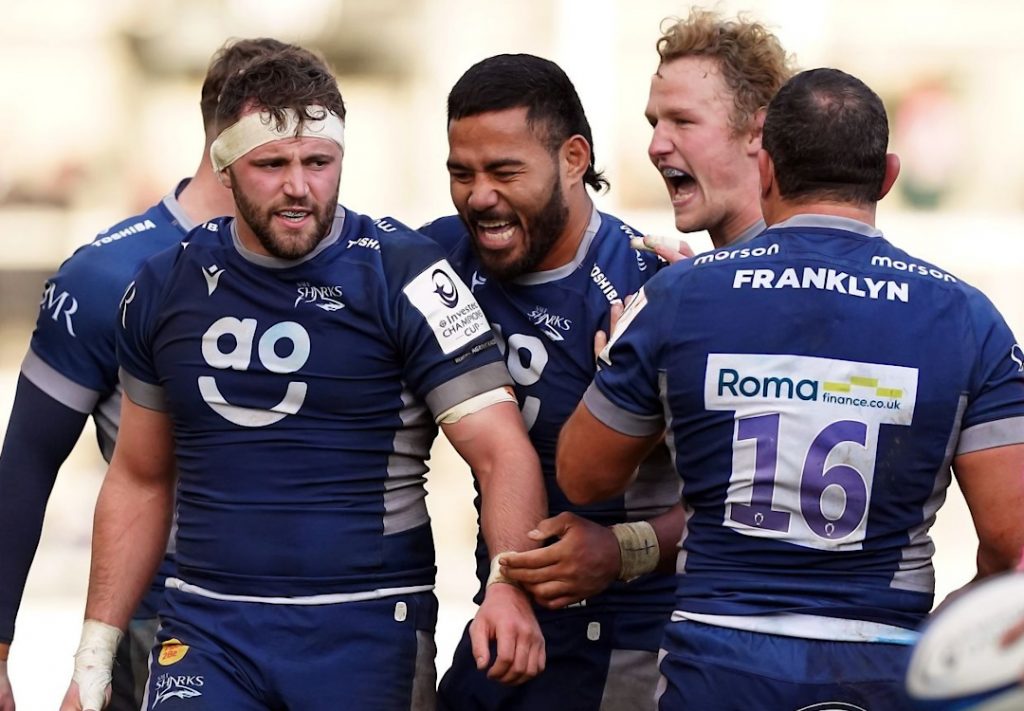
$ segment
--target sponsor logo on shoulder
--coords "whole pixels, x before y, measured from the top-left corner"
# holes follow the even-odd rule
[[[156,228],[155,223],[151,220],[147,219],[127,226],[115,232],[96,238],[90,245],[94,247],[100,247],[120,240],[126,237]]]
[[[362,247],[375,250],[380,252],[380,244],[377,239],[368,237],[362,237],[355,240],[349,240],[347,244],[347,249],[350,249],[354,247]]]
[[[187,700],[202,696],[202,688],[205,682],[204,675],[177,675],[165,673],[158,676],[155,681],[152,708],[170,699],[178,699]]]
[[[183,659],[191,648],[175,638],[163,641],[157,660],[160,666],[169,666],[175,664]]]
[[[552,340],[557,341],[563,341],[564,339],[562,334],[570,332],[572,325],[572,321],[560,315],[550,313],[547,307],[540,306],[536,306],[527,314],[527,318]]]
[[[208,290],[208,295],[212,295],[218,286],[219,279],[225,270],[219,267],[215,264],[202,268],[202,269]]]
[[[598,288],[604,295],[609,303],[614,303],[622,300],[614,286],[596,263],[591,270],[591,278]]]
[[[425,269],[404,288],[403,292],[412,304],[425,318],[443,352],[447,355],[459,349],[478,337],[491,331],[483,313],[468,286],[458,278],[447,260],[439,260]]]
[[[73,337],[77,337],[74,328],[72,317],[77,311],[79,306],[76,298],[66,291],[62,291],[57,295],[56,286],[52,281],[47,281],[44,286],[43,294],[39,303],[40,309],[49,313],[52,320],[58,322],[63,317],[65,329]]]
[[[956,278],[949,274],[932,266],[919,264],[900,260],[895,260],[888,256],[882,255],[872,256],[871,265],[889,269],[928,276],[941,281],[950,282],[958,282]]]
[[[374,221],[374,225],[383,232],[388,233],[397,231],[397,227],[392,224],[386,219],[381,218]]]
[[[814,268],[810,267],[794,268],[790,267],[778,271],[766,268],[752,269],[737,269],[734,275],[733,288],[772,289],[813,289],[833,292],[853,297],[909,303],[909,283],[853,275],[831,268]]]
[[[726,249],[710,252],[695,257],[692,261],[695,266],[717,262],[753,258],[776,255],[781,250],[778,243],[765,247]]]
[[[297,285],[298,295],[293,305],[297,308],[300,303],[307,303],[329,312],[337,311],[345,307],[341,299],[343,292],[339,285],[327,286],[313,285],[307,282],[301,282]]]
[[[1018,365],[1018,372],[1024,372],[1024,350],[1020,345],[1015,343],[1011,348],[1010,357],[1012,361]]]

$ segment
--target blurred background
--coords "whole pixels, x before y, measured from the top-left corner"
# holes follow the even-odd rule
[[[687,14],[691,4],[661,0],[310,0],[50,0],[40,4],[0,0],[0,111],[6,126],[0,154],[0,422],[5,428],[18,369],[32,329],[43,281],[71,251],[117,220],[146,208],[195,170],[203,140],[198,91],[210,56],[228,37],[272,36],[321,50],[333,65],[349,110],[341,201],[364,214],[394,216],[412,226],[451,211],[446,174],[445,99],[450,86],[473,62],[499,52],[531,52],[559,62],[575,82],[594,128],[596,161],[612,181],[612,191],[597,197],[598,205],[648,232],[669,233],[675,229],[662,182],[645,155],[651,131],[643,115],[661,19]],[[861,77],[883,97],[890,113],[893,146],[904,166],[897,188],[880,206],[878,224],[893,242],[984,289],[1019,334],[1024,333],[1024,248],[1024,134],[1017,129],[1024,111],[1024,49],[1017,32],[1024,23],[1024,4],[1011,0],[979,0],[969,4],[944,0],[748,0],[695,4],[732,15],[743,11],[771,26],[802,68],[833,65]],[[20,709],[56,708],[69,680],[83,607],[92,507],[104,469],[89,429],[59,477],[19,621],[10,667]],[[443,442],[434,451],[430,503],[437,539],[441,609],[438,667],[443,672],[465,621],[473,614],[472,545],[475,529],[468,473]],[[955,487],[936,527],[939,598],[973,576],[976,541],[969,516]],[[690,240],[698,252],[711,247],[705,234]]]

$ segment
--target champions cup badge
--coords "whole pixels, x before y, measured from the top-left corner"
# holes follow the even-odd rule
[[[157,661],[162,666],[170,666],[182,660],[190,649],[190,647],[181,643],[179,639],[170,639],[162,643]]]

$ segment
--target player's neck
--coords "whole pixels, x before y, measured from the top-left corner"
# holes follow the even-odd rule
[[[221,185],[208,159],[204,157],[194,176],[178,196],[177,201],[188,216],[197,225],[220,216],[234,215],[234,205],[230,189]]]
[[[859,204],[824,201],[796,202],[779,201],[770,210],[766,205],[765,216],[766,223],[771,226],[793,217],[808,214],[841,217],[858,221],[874,227],[876,214],[876,203]]]

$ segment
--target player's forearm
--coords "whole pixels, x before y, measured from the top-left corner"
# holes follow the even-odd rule
[[[506,551],[525,551],[538,547],[539,543],[530,539],[527,534],[547,515],[547,502],[540,473],[539,460],[531,446],[510,449],[498,458],[490,472],[476,472],[481,492],[481,530],[491,555]]]
[[[91,569],[85,618],[98,620],[123,630],[149,585],[165,551],[170,528],[173,505],[173,479],[140,481],[118,476],[113,466],[101,489],[94,520]]]
[[[13,637],[15,618],[22,598],[25,582],[38,545],[46,506],[59,469],[79,437],[87,415],[71,409],[51,398],[21,375],[0,458],[0,641],[10,642]]]

